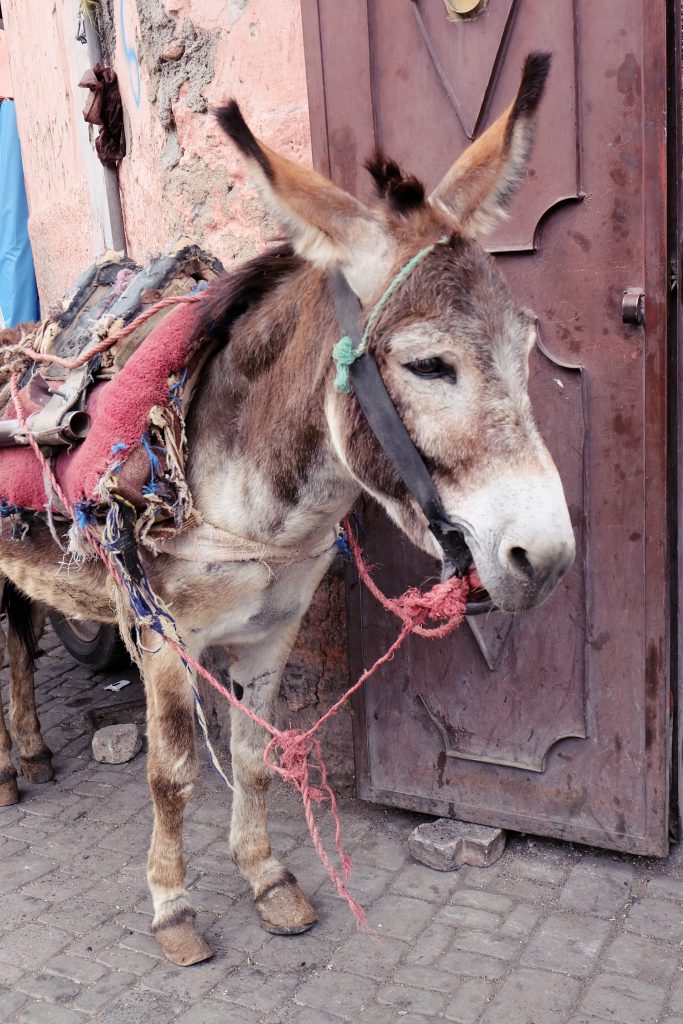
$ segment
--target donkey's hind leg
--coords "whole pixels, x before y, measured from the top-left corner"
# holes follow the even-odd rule
[[[263,756],[267,738],[263,730],[234,706],[231,710],[231,749],[234,786],[230,848],[232,858],[241,873],[251,885],[255,905],[264,928],[276,934],[297,934],[308,930],[317,920],[316,913],[300,889],[294,876],[273,856],[267,829],[267,797],[271,774],[264,763]],[[298,624],[281,634],[276,643],[231,646],[231,675],[234,693],[267,722],[272,720],[281,674],[298,629]]]
[[[35,660],[37,655],[37,644],[44,629],[47,612],[45,605],[30,600],[11,581],[6,580],[3,596],[3,608],[7,616],[7,641],[9,657],[10,693],[9,711],[11,731],[19,750],[21,772],[31,783],[43,783],[53,779],[52,753],[43,738],[36,708],[34,681]]]
[[[12,741],[6,725],[1,695],[0,696],[0,807],[14,804],[18,802],[19,798],[16,769],[12,760],[11,753]],[[0,660],[5,652],[5,633],[0,629]]]
[[[209,958],[213,953],[194,927],[194,913],[185,889],[186,867],[182,851],[182,832],[184,811],[193,789],[197,773],[197,761],[195,748],[193,695],[184,667],[179,658],[156,634],[143,630],[143,665],[147,702],[148,778],[153,800],[154,820],[152,839],[148,859],[148,882],[154,906],[152,933],[169,960],[177,965],[186,966]]]

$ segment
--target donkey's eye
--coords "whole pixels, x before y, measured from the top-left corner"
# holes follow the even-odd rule
[[[425,378],[447,378],[453,382],[457,381],[457,374],[455,368],[438,357],[432,357],[405,364],[406,368],[417,376]]]

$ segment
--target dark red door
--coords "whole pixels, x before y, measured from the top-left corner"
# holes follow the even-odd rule
[[[538,314],[541,343],[533,361],[531,388],[537,417],[563,478],[580,550],[573,570],[546,606],[513,618],[498,613],[466,624],[447,642],[415,640],[368,686],[356,705],[357,783],[365,799],[637,852],[663,854],[667,851],[670,681],[667,519],[667,348],[666,11],[648,0],[608,0],[592,5],[563,0],[487,0],[469,16],[449,20],[445,0],[303,0],[315,156],[318,166],[360,197],[370,193],[362,162],[376,144],[433,187],[464,146],[504,110],[515,93],[525,53],[544,48],[555,54],[528,178],[492,244],[517,300]],[[377,580],[391,594],[427,577],[435,568],[393,530],[377,507],[364,507],[368,560],[382,566]],[[371,663],[394,639],[398,627],[357,584],[350,584],[351,673]],[[625,315],[639,319],[638,295],[645,294],[645,324],[624,322],[623,293],[630,288],[634,297]]]

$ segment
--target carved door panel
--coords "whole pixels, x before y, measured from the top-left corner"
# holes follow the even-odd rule
[[[665,111],[665,12],[643,0],[613,0],[583,6],[578,21],[576,0],[483,0],[470,17],[449,21],[444,0],[303,0],[315,162],[343,186],[365,198],[371,190],[361,163],[376,144],[432,188],[464,147],[502,112],[515,94],[525,53],[551,49],[554,59],[528,176],[511,207],[511,217],[490,241],[517,300],[537,312],[541,341],[532,361],[531,390],[537,418],[562,475],[579,546],[575,566],[546,605],[514,618],[498,613],[470,622],[445,642],[413,639],[366,689],[356,704],[357,779],[360,796],[377,801],[636,852],[666,853],[668,824],[669,566],[667,523],[667,261]],[[376,505],[364,506],[365,551],[390,595],[428,578],[436,569],[391,527]],[[350,585],[350,655],[352,675],[375,660],[396,636],[397,626],[355,582]],[[623,323],[622,293],[631,286],[647,294],[647,325]]]

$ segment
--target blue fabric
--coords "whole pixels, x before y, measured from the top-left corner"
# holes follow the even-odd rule
[[[21,322],[39,319],[39,306],[32,252],[27,229],[28,209],[25,191],[21,156],[14,101],[4,99],[0,104],[0,312],[7,326],[15,326]]]

